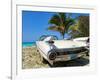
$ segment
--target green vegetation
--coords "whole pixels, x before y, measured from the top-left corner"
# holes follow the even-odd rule
[[[88,36],[89,36],[89,16],[80,16],[79,19],[79,25],[80,35],[78,36],[84,37],[85,35],[85,37]]]
[[[79,16],[77,21],[76,24],[72,25],[69,29],[69,35],[71,35],[71,38],[82,37],[88,37],[89,35],[89,16]]]
[[[79,17],[75,19],[71,18],[72,14],[59,13],[55,13],[57,14],[53,15],[49,21],[49,24],[51,24],[48,28],[48,30],[51,30],[56,31],[60,33],[63,39],[65,38],[65,34],[69,34],[71,37],[70,38],[82,37],[86,37],[89,36],[89,16],[79,16]]]
[[[49,24],[51,24],[48,28],[48,30],[51,30],[59,32],[62,36],[63,40],[65,38],[65,34],[68,33],[68,30],[71,25],[75,24],[75,21],[72,17],[71,19],[71,14],[67,14],[67,15],[64,13],[58,13],[54,15],[53,15],[49,21]]]

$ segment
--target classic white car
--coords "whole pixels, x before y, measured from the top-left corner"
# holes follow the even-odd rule
[[[59,61],[66,61],[78,58],[84,56],[86,52],[88,52],[87,48],[86,50],[87,45],[86,42],[79,41],[73,40],[56,40],[58,39],[54,36],[42,36],[39,41],[36,41],[36,44],[39,51],[42,57],[46,60],[52,65],[56,62]]]

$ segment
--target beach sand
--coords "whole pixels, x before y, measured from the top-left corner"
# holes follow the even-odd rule
[[[23,48],[22,53],[22,67],[23,69],[27,69],[28,68],[29,69],[34,68],[38,68],[49,67],[48,64],[44,64],[41,59],[42,59],[38,51],[37,52],[37,48],[33,46],[34,47],[31,47]]]
[[[34,46],[32,47],[27,47],[22,49],[22,69],[26,69],[39,68],[50,68],[51,67],[49,63],[48,62],[44,63],[42,60],[42,58],[37,50],[38,49]],[[76,66],[80,66],[89,65],[89,57],[87,56],[82,57],[84,58],[79,58],[74,60],[63,62],[57,62],[55,66],[56,67],[67,67]]]

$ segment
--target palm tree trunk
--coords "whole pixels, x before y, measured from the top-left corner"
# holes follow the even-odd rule
[[[63,36],[62,34],[63,40],[65,38],[64,34]]]

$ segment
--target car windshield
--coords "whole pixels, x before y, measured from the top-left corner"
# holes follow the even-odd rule
[[[58,40],[58,37],[53,35],[44,35],[40,37],[39,40],[40,41],[42,41],[48,37],[52,37],[54,41],[55,40]]]

